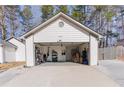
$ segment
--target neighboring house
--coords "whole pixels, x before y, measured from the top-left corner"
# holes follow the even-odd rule
[[[0,46],[0,63],[7,62],[14,62],[16,59],[16,53],[15,55],[17,47],[18,46],[16,46],[13,44],[9,42],[6,42],[5,45],[4,49],[2,43]]]
[[[19,40],[13,37],[14,38],[11,38],[7,40],[5,41],[7,41],[5,45],[5,47],[2,46],[4,45],[0,45],[0,63],[9,62],[25,62],[25,44]]]
[[[22,62],[25,61],[25,42],[22,41],[18,39],[13,37],[13,38],[8,39],[7,41],[15,45],[16,47],[17,45],[16,54],[16,60],[14,60],[19,62],[22,61]]]
[[[17,46],[9,42],[7,42],[5,46],[5,62],[15,62],[16,58],[16,54]]]
[[[22,39],[26,42],[24,43],[23,43],[13,38],[8,41],[17,46],[16,55],[16,61],[21,61],[19,60],[24,59],[26,62],[27,66],[33,66],[35,65],[37,60],[36,55],[37,48],[43,57],[44,54],[48,55],[47,56],[47,61],[53,61],[53,56],[56,55],[57,59],[57,61],[72,61],[70,60],[74,57],[71,56],[73,51],[77,50],[81,53],[84,48],[87,48],[88,54],[89,65],[97,65],[98,59],[98,43],[100,38],[102,38],[102,36],[94,31],[85,26],[78,22],[73,19],[65,14],[61,13],[58,13],[58,14],[49,19],[45,22],[41,24],[25,34],[20,37],[20,39]]]

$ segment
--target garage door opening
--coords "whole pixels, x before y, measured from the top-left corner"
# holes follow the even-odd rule
[[[74,43],[74,42],[72,43],[37,43],[33,44],[35,45],[35,65],[38,65],[45,62],[72,62],[84,64],[88,64],[89,62],[89,45],[88,41],[87,43],[76,43],[78,42]]]

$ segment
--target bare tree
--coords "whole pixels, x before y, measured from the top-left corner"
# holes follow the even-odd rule
[[[1,26],[0,30],[1,28],[2,38],[2,42],[4,45],[6,38],[6,29],[5,16],[6,18],[5,13],[5,8],[2,4],[2,6],[0,6],[0,28]]]
[[[18,15],[19,17],[19,6],[17,5],[8,5],[6,6],[5,7],[6,15],[9,22],[10,22],[10,26],[11,30],[10,35],[12,37],[16,36],[14,35],[16,30],[19,26]]]
[[[25,5],[23,10],[21,11],[20,15],[22,19],[21,23],[23,26],[23,27],[22,31],[25,32],[26,32],[32,29],[33,25],[31,24],[33,24],[32,20],[33,16],[31,9],[31,7],[26,5]]]

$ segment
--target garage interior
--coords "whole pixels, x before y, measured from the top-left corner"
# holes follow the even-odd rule
[[[89,44],[88,42],[86,43],[87,42],[83,43],[79,42],[67,43],[55,43],[51,42],[53,43],[37,43],[33,44],[35,45],[35,50],[34,48],[35,54],[35,65],[38,65],[45,62],[73,62],[77,63],[86,64],[88,65],[89,57]],[[84,55],[84,53],[86,50],[86,55]],[[84,57],[86,58],[83,58]]]

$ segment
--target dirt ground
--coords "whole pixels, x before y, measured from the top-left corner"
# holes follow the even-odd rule
[[[25,62],[12,62],[8,63],[0,64],[0,70],[5,70],[15,67],[20,66],[25,64]]]

